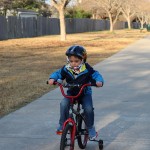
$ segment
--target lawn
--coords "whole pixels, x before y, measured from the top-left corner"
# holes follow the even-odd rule
[[[91,32],[87,33],[71,34],[67,35],[67,41],[63,42],[60,41],[60,37],[58,35],[52,36],[47,36],[32,38],[15,39],[3,41],[0,41],[0,90],[1,94],[0,101],[0,116],[7,114],[23,106],[41,96],[45,93],[53,89],[55,87],[49,87],[46,83],[50,73],[64,65],[66,62],[65,52],[68,47],[74,44],[78,44],[83,46],[87,49],[88,57],[88,62],[93,65],[111,56],[119,51],[128,45],[145,36],[150,33],[145,31],[141,32],[138,30],[118,30],[112,33],[107,31]]]

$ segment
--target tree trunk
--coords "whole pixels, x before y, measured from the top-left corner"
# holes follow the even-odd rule
[[[64,9],[63,8],[59,10],[59,14],[60,24],[60,31],[61,37],[61,41],[65,41],[66,39],[66,27],[64,13]]]
[[[131,29],[131,22],[129,16],[127,20],[128,24],[128,29]]]
[[[110,32],[113,32],[113,22],[111,14],[109,14],[110,24]]]
[[[4,9],[3,12],[4,16],[8,15],[7,14],[7,9]]]
[[[144,27],[144,23],[145,22],[141,21],[141,29],[145,28]]]
[[[145,28],[144,27],[142,23],[141,25],[141,29]]]
[[[95,14],[93,12],[92,17],[92,19],[95,19]]]

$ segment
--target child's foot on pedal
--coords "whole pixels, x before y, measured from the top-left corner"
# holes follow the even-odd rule
[[[60,125],[59,125],[56,131],[57,134],[62,134],[62,129],[64,128]]]
[[[95,127],[91,127],[93,128],[88,129],[89,135],[89,139],[91,140],[95,140],[97,136],[97,134],[95,130]]]

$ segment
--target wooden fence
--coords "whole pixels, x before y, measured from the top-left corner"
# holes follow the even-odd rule
[[[0,40],[4,40],[8,39],[19,38],[33,37],[47,35],[56,35],[60,34],[60,27],[59,29],[60,24],[59,19],[55,18],[47,18],[43,17],[31,18],[22,18],[13,16],[9,16],[7,19],[3,16],[0,16]],[[98,20],[90,19],[84,18],[86,19],[66,19],[66,32],[69,33],[75,33],[86,32],[104,30],[109,30],[110,25],[108,20]],[[126,26],[125,22],[117,22],[115,29],[121,29],[126,28]]]

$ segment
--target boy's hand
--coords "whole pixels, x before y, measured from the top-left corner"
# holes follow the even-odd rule
[[[47,82],[51,85],[53,85],[55,80],[53,79],[51,79]]]
[[[103,83],[101,82],[96,82],[96,86],[98,87],[102,87],[103,85]]]

